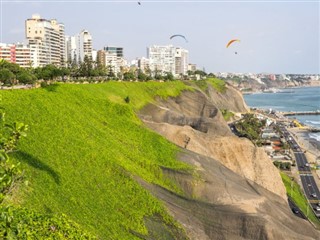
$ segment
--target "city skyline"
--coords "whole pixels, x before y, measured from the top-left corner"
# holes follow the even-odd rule
[[[312,1],[306,2],[272,1],[257,2],[230,1],[226,3],[219,1],[194,2],[190,1],[141,1],[141,6],[135,1],[96,1],[91,2],[69,1],[21,1],[17,2],[1,1],[1,42],[10,43],[25,41],[24,29],[26,20],[36,13],[47,19],[55,19],[60,23],[64,23],[66,35],[74,35],[85,29],[92,34],[93,49],[100,50],[105,46],[120,46],[124,48],[124,57],[129,60],[147,56],[147,47],[154,45],[172,45],[189,50],[189,63],[195,63],[201,69],[205,68],[206,72],[249,72],[296,73],[319,74],[319,2]],[[225,44],[232,38],[237,38],[242,41],[227,49]],[[182,34],[186,36],[188,42],[181,38],[169,39],[172,34]],[[11,14],[17,11],[21,14]]]

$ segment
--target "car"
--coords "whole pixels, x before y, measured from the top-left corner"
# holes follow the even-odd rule
[[[309,163],[305,163],[305,166],[308,167],[310,166]]]
[[[317,206],[314,208],[316,211],[320,211],[320,207],[318,206]]]
[[[299,212],[298,208],[293,207],[292,210],[293,213],[298,214]]]
[[[311,196],[311,197],[316,198],[317,197],[316,193],[312,193]]]

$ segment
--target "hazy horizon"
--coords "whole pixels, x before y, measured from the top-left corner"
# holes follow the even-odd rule
[[[68,1],[1,1],[1,42],[6,43],[26,42],[24,30],[25,20],[37,14],[46,19],[55,19],[65,25],[65,34],[73,36],[84,29],[89,31],[93,39],[93,48],[97,50],[101,49],[105,46],[118,46],[124,48],[124,57],[130,61],[136,58],[146,57],[146,47],[153,45],[172,45],[189,50],[189,62],[196,64],[199,69],[205,68],[206,72],[241,72],[287,74],[320,74],[320,58],[319,47],[320,37],[319,1],[298,2],[288,1],[140,1],[141,5],[136,1]],[[187,37],[188,42],[179,37],[169,40],[172,34],[181,34]],[[232,44],[229,48],[225,48],[228,41],[236,38],[242,41]]]

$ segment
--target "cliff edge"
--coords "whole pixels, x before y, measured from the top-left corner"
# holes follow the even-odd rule
[[[148,189],[157,197],[163,201],[174,218],[181,223],[190,239],[297,239],[319,239],[320,234],[306,221],[296,217],[288,206],[286,192],[279,173],[262,148],[255,147],[249,140],[235,137],[224,120],[219,108],[227,108],[237,111],[246,111],[246,104],[225,103],[233,94],[224,95],[224,100],[218,99],[221,93],[213,93],[214,89],[209,89],[207,93],[200,91],[186,91],[176,98],[157,99],[156,103],[150,104],[140,111],[139,116],[147,126],[182,148],[178,158],[182,161],[186,162],[195,167],[196,171],[194,175],[183,173],[168,169],[163,169],[163,173],[180,185],[186,196],[181,196],[160,187],[140,181],[141,185]]]

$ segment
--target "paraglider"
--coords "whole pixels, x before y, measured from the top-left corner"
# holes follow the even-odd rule
[[[169,38],[172,39],[175,37],[179,37],[184,38],[186,42],[188,42],[185,36],[184,36],[180,34],[177,34],[173,35]]]
[[[233,39],[231,40],[227,43],[226,48],[228,48],[232,43],[236,42],[240,42],[240,40],[238,39]],[[238,54],[236,51],[235,54]]]
[[[141,5],[141,2],[138,2],[138,5]]]
[[[230,40],[226,46],[227,49],[232,43],[236,42],[240,42],[240,40],[238,39],[232,39],[234,40]]]

